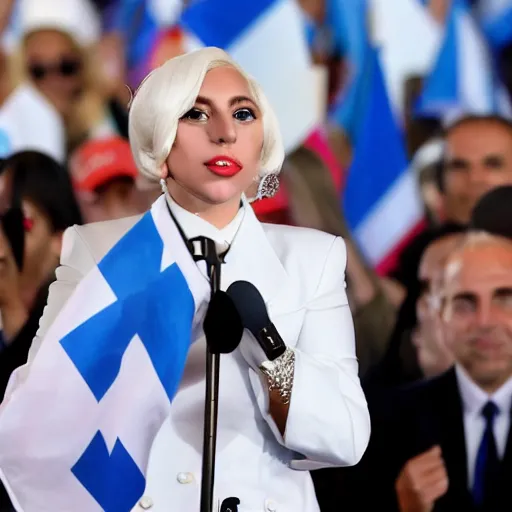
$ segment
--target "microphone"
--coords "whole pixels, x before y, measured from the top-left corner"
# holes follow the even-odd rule
[[[204,320],[203,327],[207,343],[210,349],[213,354],[225,354],[233,352],[238,346],[241,340],[243,333],[243,327],[241,318],[231,298],[223,291],[217,290],[212,296]]]
[[[232,300],[240,318],[244,329],[249,330],[258,342],[269,361],[273,361],[286,351],[286,346],[274,325],[270,320],[264,300],[260,293],[254,285],[246,281],[236,281],[230,285],[227,290],[227,294]]]

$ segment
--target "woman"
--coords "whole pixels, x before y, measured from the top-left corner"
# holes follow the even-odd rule
[[[171,60],[151,73],[136,92],[130,110],[130,141],[138,169],[148,178],[162,181],[167,191],[153,206],[161,217],[172,215],[189,239],[202,234],[215,240],[221,251],[229,249],[222,271],[223,290],[236,280],[252,281],[264,297],[271,318],[289,348],[286,359],[278,362],[276,371],[289,372],[293,377],[269,392],[269,382],[260,368],[264,361],[253,338],[246,333],[238,350],[223,357],[221,369],[215,491],[215,506],[231,496],[240,498],[239,511],[276,510],[294,512],[319,510],[308,470],[329,465],[354,465],[360,460],[368,443],[370,427],[366,401],[359,382],[352,321],[345,291],[344,274],[346,255],[343,239],[312,230],[259,224],[243,192],[256,187],[258,198],[272,191],[284,154],[276,119],[259,86],[243,72],[223,50],[206,48]],[[205,374],[204,366],[205,340],[201,334],[192,344],[180,388],[173,401],[170,414],[156,438],[149,461],[146,490],[135,510],[174,511],[199,510]],[[78,281],[138,220],[132,218],[91,225],[67,231],[58,280],[52,287],[30,359],[34,357],[41,339]]]
[[[87,138],[116,134],[127,136],[126,109],[121,105],[127,103],[126,89],[123,85],[123,77],[117,76],[108,82],[106,74],[107,63],[98,62],[99,22],[89,0],[23,0],[20,5],[20,19],[21,41],[11,60],[11,79],[13,88],[27,82],[38,90],[56,110],[63,121],[66,131],[68,153]]]

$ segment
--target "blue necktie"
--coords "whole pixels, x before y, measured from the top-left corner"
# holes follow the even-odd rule
[[[473,491],[473,496],[475,504],[479,507],[483,506],[491,495],[492,491],[491,487],[495,481],[499,470],[499,461],[493,427],[495,418],[499,413],[499,408],[490,400],[483,408],[481,413],[486,421],[485,429],[482,438],[477,454],[474,478]]]

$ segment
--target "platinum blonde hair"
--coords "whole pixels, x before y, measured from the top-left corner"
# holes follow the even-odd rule
[[[151,72],[143,81],[135,93],[130,106],[129,119],[129,136],[132,152],[139,171],[151,181],[159,181],[161,172],[161,168],[171,151],[175,140],[180,118],[193,107],[207,72],[217,67],[228,66],[235,68],[247,81],[252,98],[261,110],[264,134],[261,161],[260,177],[280,171],[284,158],[284,148],[276,116],[258,83],[251,77],[223,50],[213,47],[208,47],[173,58]]]

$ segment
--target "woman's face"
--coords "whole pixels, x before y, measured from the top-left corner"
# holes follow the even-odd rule
[[[252,98],[248,84],[242,75],[232,67],[222,66],[211,70],[207,73],[194,106],[179,122],[176,139],[166,163],[169,171],[168,189],[177,202],[187,209],[198,208],[231,203],[235,204],[240,201],[241,193],[249,188],[260,169],[263,140],[262,113]]]
[[[69,37],[57,31],[51,30],[40,30],[28,36],[25,43],[25,61],[26,71],[32,82],[38,89],[55,107],[64,118],[68,116],[83,88],[83,74],[82,70],[83,64],[81,55]]]

